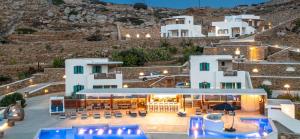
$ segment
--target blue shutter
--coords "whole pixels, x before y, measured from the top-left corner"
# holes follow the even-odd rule
[[[74,66],[74,74],[77,74],[77,66]]]
[[[209,63],[206,63],[206,71],[209,71]]]
[[[203,66],[201,62],[200,64],[200,71],[204,70],[203,69]]]

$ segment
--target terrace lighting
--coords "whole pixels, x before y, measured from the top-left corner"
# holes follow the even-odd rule
[[[140,35],[138,34],[135,35],[137,36],[135,37],[140,38]]]
[[[66,75],[65,76],[64,74],[63,79],[66,79]]]
[[[9,89],[10,87],[11,86],[7,86],[6,89]]]
[[[290,87],[290,85],[288,84],[286,84],[285,83],[284,88],[289,89]]]
[[[31,79],[28,81],[31,83],[34,81]]]
[[[147,38],[151,38],[151,36],[148,32],[145,36]]]
[[[276,44],[276,45],[273,46],[277,48],[280,46]]]
[[[103,135],[104,131],[103,129],[99,129],[97,133],[97,135]]]
[[[123,88],[128,88],[128,86],[129,85],[125,84],[124,83]]]
[[[139,73],[140,76],[144,76],[144,73],[142,72]]]
[[[296,49],[297,52],[300,52],[300,49]]]
[[[257,73],[258,73],[258,69],[256,68],[255,67],[252,71],[252,72]]]
[[[125,37],[127,38],[131,38],[130,34],[126,34]]]
[[[164,70],[163,73],[164,74],[168,74],[168,70]]]
[[[45,88],[44,93],[48,93],[49,91],[50,90],[46,89]]]
[[[235,55],[240,55],[240,51],[238,47],[235,51]]]

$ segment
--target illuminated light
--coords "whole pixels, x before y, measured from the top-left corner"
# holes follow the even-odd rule
[[[99,129],[97,133],[97,135],[103,135],[104,131],[103,129]]]
[[[141,134],[141,130],[139,128],[137,131],[137,135],[140,135]]]
[[[131,130],[129,129],[128,128],[127,134],[130,135],[131,134]]]
[[[254,47],[250,47],[250,50],[254,50]]]
[[[79,135],[83,135],[86,130],[84,129],[79,129],[78,133]]]
[[[128,86],[129,85],[125,84],[124,83],[123,88],[128,88]]]
[[[240,51],[238,47],[235,51],[235,55],[240,55]]]
[[[34,81],[31,79],[28,81],[31,83]]]
[[[110,129],[109,128],[108,134],[112,134],[112,130]]]
[[[226,48],[222,49],[225,51],[226,51]]]
[[[267,136],[269,134],[267,132],[263,132],[263,136]]]
[[[91,128],[89,131],[89,134],[92,134],[93,132],[93,130]]]
[[[50,90],[46,89],[45,88],[44,93],[48,93],[49,91]]]
[[[11,86],[7,86],[6,89],[9,89],[10,87]]]
[[[123,131],[122,129],[118,129],[117,134],[117,135],[121,135]]]
[[[199,128],[199,124],[197,123],[195,127],[197,130]]]
[[[196,131],[195,129],[193,133],[195,138],[198,138],[199,133],[198,133],[197,129]]]
[[[280,46],[278,45],[274,45],[274,47],[278,48]]]
[[[296,49],[297,52],[300,52],[300,49]]]
[[[64,75],[63,78],[66,79],[66,75]]]
[[[138,34],[135,36],[138,38],[140,38],[140,35]]]
[[[255,68],[251,71],[255,73],[259,72],[257,68]]]
[[[151,38],[151,36],[148,32],[145,36],[147,38]]]
[[[59,130],[56,130],[56,133],[59,133]]]
[[[288,84],[286,84],[285,83],[284,88],[288,88],[286,89],[290,88],[290,85]]]
[[[164,74],[168,74],[168,70],[164,70],[163,73]]]
[[[0,131],[1,131],[5,130],[8,126],[8,123],[4,123],[1,127],[0,125]]]
[[[145,74],[142,72],[139,73],[140,76],[144,76]]]
[[[131,38],[131,35],[130,34],[126,34],[125,37],[127,38]]]

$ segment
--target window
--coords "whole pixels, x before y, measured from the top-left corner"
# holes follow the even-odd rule
[[[102,67],[100,66],[93,66],[92,73],[102,73]]]
[[[102,89],[103,87],[103,85],[95,85],[94,84],[93,89]]]
[[[241,83],[240,82],[234,83],[236,82],[225,82],[227,83],[224,82],[222,83],[221,84],[221,89],[241,89]]]
[[[209,63],[200,63],[200,71],[209,71]]]
[[[83,74],[83,66],[74,66],[74,74]]]
[[[221,63],[221,66],[225,66],[225,62],[223,60]]]
[[[75,92],[75,93],[80,91],[84,89],[84,86],[82,85],[76,85],[74,86],[73,87],[73,92]]]
[[[93,85],[93,88],[96,89],[101,89],[106,88],[104,89],[113,88],[117,88],[117,85]]]
[[[203,83],[199,83],[199,88],[205,89],[210,88],[211,84],[210,86],[210,83],[206,82],[201,82]]]

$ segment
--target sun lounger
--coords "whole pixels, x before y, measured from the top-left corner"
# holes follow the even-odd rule
[[[122,113],[120,111],[116,111],[114,114],[115,117],[120,118],[122,117]]]
[[[77,114],[74,112],[73,111],[70,115],[70,119],[76,119],[77,118]]]
[[[83,113],[84,112],[84,108],[79,108],[78,111],[79,113]]]
[[[107,111],[104,112],[104,117],[107,118],[111,118],[111,112]]]
[[[93,113],[93,118],[96,119],[100,119],[100,113]]]
[[[147,115],[147,111],[145,110],[140,110],[139,113],[139,115],[143,117]]]
[[[200,108],[196,108],[195,113],[195,115],[202,115],[201,109]]]
[[[81,119],[87,119],[88,117],[87,113],[85,112],[81,114]]]
[[[129,111],[129,115],[132,117],[137,117],[137,112],[135,111],[131,111],[133,110]]]
[[[184,112],[179,112],[176,114],[180,117],[186,117],[186,113]]]
[[[65,113],[61,113],[59,116],[59,119],[66,119],[67,117]]]

